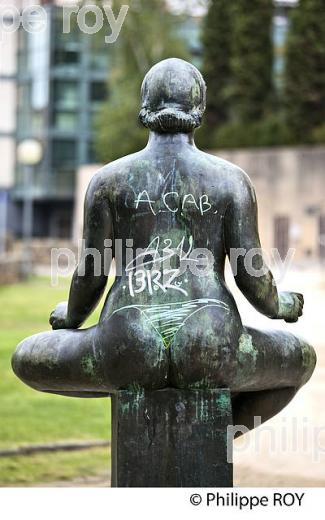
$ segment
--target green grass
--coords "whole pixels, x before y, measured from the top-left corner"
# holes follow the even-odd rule
[[[68,299],[69,280],[61,280],[58,287],[51,287],[48,278],[38,278],[22,284],[0,287],[0,449],[32,443],[43,443],[67,440],[108,439],[110,434],[110,403],[108,399],[77,399],[39,393],[27,387],[16,378],[11,369],[10,358],[17,344],[27,336],[50,328],[48,321],[49,314],[58,302]],[[94,449],[88,452],[57,454],[11,458],[0,460],[0,484],[28,481],[27,465],[33,466],[39,460],[59,460],[63,457],[66,462],[62,469],[66,468],[66,475],[76,475],[77,467],[92,473]],[[53,474],[48,473],[47,478],[55,480],[60,479],[53,463]],[[36,476],[42,474],[31,470],[30,475],[31,482],[36,482]],[[98,310],[86,325],[94,324],[98,318]],[[107,460],[103,460],[102,471],[107,470]],[[71,457],[71,468],[68,462]],[[79,464],[82,459],[85,465]],[[65,478],[61,471],[60,477]]]
[[[101,448],[96,448],[85,451],[67,452],[59,452],[29,456],[20,456],[0,459],[0,464],[1,486],[21,486],[47,484],[62,482],[68,482],[77,479],[99,476],[107,483],[109,471],[110,450]]]

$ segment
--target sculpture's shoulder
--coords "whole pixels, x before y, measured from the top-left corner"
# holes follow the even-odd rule
[[[247,173],[238,166],[231,162],[218,156],[199,150],[198,151],[202,163],[205,163],[205,169],[210,171],[212,175],[216,177],[219,181],[224,183],[229,189],[230,193],[234,193],[241,189],[252,189],[252,183]]]
[[[94,177],[97,177],[97,182],[105,182],[110,186],[118,181],[122,181],[124,176],[125,177],[129,176],[130,172],[134,172],[145,167],[145,150],[141,150],[141,151],[125,156],[109,163],[105,165],[99,170],[96,173]]]
[[[233,163],[217,155],[212,154],[198,149],[199,154],[203,160],[205,160],[215,171],[219,171],[224,173],[228,175],[240,176],[242,174],[246,175],[246,173],[239,167]]]
[[[88,187],[89,192],[96,190],[105,188],[109,190],[113,189],[116,185],[116,181],[117,182],[121,181],[123,177],[129,173],[130,171],[136,164],[141,162],[143,155],[143,150],[123,157],[113,161],[105,165],[96,171],[91,180]]]

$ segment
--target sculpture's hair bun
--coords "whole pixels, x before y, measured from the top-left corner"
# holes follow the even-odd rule
[[[196,67],[185,61],[174,58],[169,58],[158,63],[149,70],[144,79],[141,90],[142,105],[139,115],[139,119],[144,126],[154,131],[159,132],[172,133],[181,132],[188,133],[200,126],[202,117],[205,109],[206,87],[202,76]]]
[[[182,132],[187,133],[192,131],[196,128],[200,126],[201,122],[202,116],[197,110],[193,110],[190,114],[183,111],[171,107],[159,110],[153,112],[145,108],[141,109],[139,116],[141,123],[146,127],[154,131],[171,133]]]

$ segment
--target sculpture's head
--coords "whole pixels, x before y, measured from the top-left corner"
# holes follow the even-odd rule
[[[143,81],[141,91],[141,110],[139,114],[139,119],[144,126],[154,131],[162,133],[190,132],[200,126],[206,103],[206,86],[202,76],[198,69],[189,63],[183,60],[174,58],[170,58],[162,61],[152,67],[146,75]]]

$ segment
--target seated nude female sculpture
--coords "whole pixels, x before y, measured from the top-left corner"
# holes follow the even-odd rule
[[[68,302],[59,304],[49,317],[53,330],[37,334],[22,341],[13,356],[13,370],[22,381],[40,391],[79,397],[102,397],[111,395],[121,389],[204,388],[229,387],[232,397],[234,423],[254,428],[254,416],[260,416],[263,422],[280,411],[312,375],[316,361],[315,352],[309,344],[288,332],[259,330],[243,325],[234,299],[225,282],[224,271],[226,256],[237,250],[247,252],[260,248],[257,220],[257,206],[254,189],[247,175],[235,165],[198,149],[194,142],[194,131],[200,124],[205,108],[206,87],[200,72],[188,62],[173,58],[157,63],[147,74],[142,84],[140,122],[150,130],[148,144],[143,150],[110,163],[98,171],[91,180],[85,199],[84,230],[85,249],[100,252],[100,273],[96,272],[94,256],[86,253],[81,260],[85,272],[78,267],[73,275]],[[303,299],[301,294],[278,291],[270,270],[263,263],[262,255],[256,254],[253,260],[254,272],[246,268],[245,255],[239,254],[233,268],[237,285],[252,305],[261,313],[271,318],[294,322],[302,315]],[[108,268],[104,269],[105,247],[112,245],[113,258],[117,256],[116,240],[121,242],[121,269],[109,291],[97,325],[87,329],[79,329],[102,297],[108,277]],[[208,251],[214,260],[205,263],[205,269],[198,269],[202,257],[197,251]],[[137,254],[130,259],[130,243]]]

